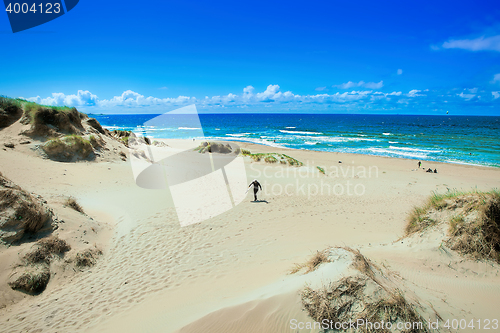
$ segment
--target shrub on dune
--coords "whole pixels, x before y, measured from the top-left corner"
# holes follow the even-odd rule
[[[49,158],[52,159],[63,162],[68,162],[77,160],[90,159],[95,157],[93,153],[93,148],[91,143],[87,140],[77,135],[69,135],[62,138],[55,138],[46,142],[45,144],[41,146],[42,150],[46,153]]]

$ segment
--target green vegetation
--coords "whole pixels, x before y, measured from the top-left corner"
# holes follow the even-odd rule
[[[48,141],[45,144],[41,146],[42,150],[46,153],[49,158],[57,160],[66,162],[71,161],[75,159],[87,159],[93,156],[93,147],[91,142],[78,135],[68,135],[61,138],[55,138]]]
[[[439,218],[443,222],[449,224],[449,234],[445,244],[451,249],[476,259],[490,259],[500,262],[500,192],[496,190],[485,192],[474,190],[469,192],[452,191],[442,194],[434,193],[422,207],[417,207],[411,212],[406,229],[406,235],[421,231],[430,226],[439,223],[431,217]]]
[[[256,162],[263,160],[267,163],[277,163],[278,161],[282,164],[287,164],[291,166],[302,166],[303,163],[294,158],[284,154],[274,153],[252,153],[248,150],[242,149],[241,154],[250,158]]]

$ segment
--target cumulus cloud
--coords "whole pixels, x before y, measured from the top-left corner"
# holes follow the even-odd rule
[[[500,82],[500,73],[496,74],[495,74],[493,78],[492,83],[496,83]]]
[[[448,49],[462,49],[472,51],[493,51],[500,52],[500,34],[495,36],[485,37],[483,36],[478,38],[472,39],[452,39],[443,43],[441,48]]]
[[[371,82],[367,82],[361,81],[357,82],[347,81],[349,82],[338,85],[337,85],[332,86],[338,88],[346,90],[357,87],[362,87],[370,89],[379,89],[383,87],[383,81],[377,82],[379,83]]]
[[[199,99],[195,97],[183,96],[168,98],[147,97],[137,92],[130,90],[125,91],[121,94],[107,99],[101,99],[88,91],[79,90],[76,95],[66,95],[62,93],[55,93],[46,98],[36,97],[28,99],[42,104],[60,106],[84,106],[104,112],[125,112],[129,109],[136,109],[132,112],[161,112],[195,103],[205,111],[232,107],[251,110],[259,110],[259,108],[270,108],[267,110],[294,110],[305,109],[309,110],[327,108],[339,110],[358,110],[365,109],[385,111],[403,108],[423,108],[427,105],[433,107],[445,103],[459,105],[466,102],[468,107],[477,102],[486,103],[500,98],[499,90],[478,97],[479,88],[469,88],[460,90],[440,91],[419,90],[415,89],[405,93],[398,91],[387,93],[378,91],[371,88],[383,86],[383,82],[368,84],[362,81],[354,84],[358,88],[362,86],[366,89],[353,89],[349,91],[330,93],[322,91],[316,94],[306,95],[296,94],[290,91],[282,91],[279,85],[273,84],[269,85],[263,90],[258,91],[252,86],[247,86],[239,93],[230,93],[226,95],[208,96]]]
[[[324,87],[318,87],[314,89],[317,91],[327,91],[328,90],[326,86],[322,86]]]
[[[93,94],[88,91],[78,90],[77,94],[67,95],[60,93],[52,93],[52,97],[41,98],[40,96],[28,98],[28,100],[34,102],[45,105],[56,105],[64,106],[62,105],[71,106],[95,106],[98,100],[97,96]]]
[[[402,75],[403,71],[402,69],[398,69],[397,71],[397,75]]]

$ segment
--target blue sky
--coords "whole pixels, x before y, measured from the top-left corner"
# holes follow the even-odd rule
[[[496,1],[379,2],[369,1],[313,1],[309,2],[261,1],[246,2],[228,1],[151,1],[147,2],[82,0],[71,12],[41,26],[15,34],[11,32],[6,13],[0,14],[0,37],[2,41],[0,84],[0,94],[31,99],[46,104],[73,105],[86,112],[101,113],[159,113],[194,103],[201,112],[270,112],[444,114],[500,115],[500,4]]]

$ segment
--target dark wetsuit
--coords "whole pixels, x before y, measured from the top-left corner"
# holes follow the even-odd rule
[[[259,182],[255,180],[255,181],[252,182],[249,186],[249,187],[253,185],[254,187],[254,201],[257,201],[257,193],[260,187],[261,191],[262,189],[262,188]]]

